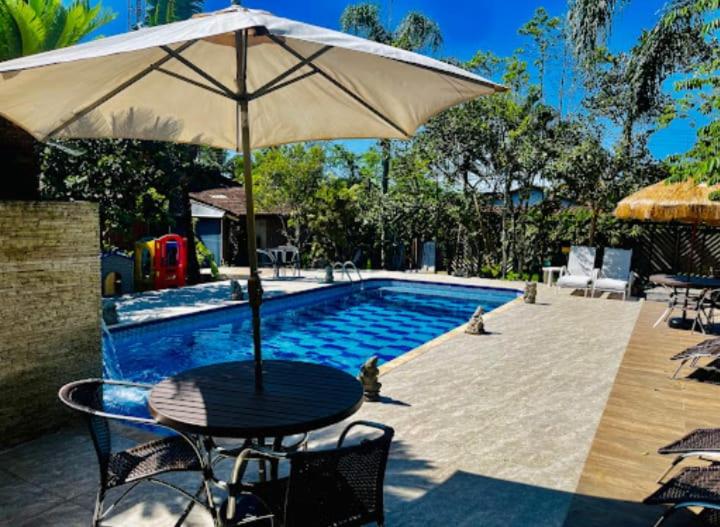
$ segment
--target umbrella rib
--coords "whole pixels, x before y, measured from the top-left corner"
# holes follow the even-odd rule
[[[43,140],[46,140],[82,118],[100,106],[160,67],[174,57],[168,55],[156,61],[135,75],[78,112],[73,114],[73,116],[62,123],[43,137]],[[181,45],[174,53],[182,52],[197,42],[197,40],[190,40]]]
[[[268,82],[255,91],[251,96],[251,98],[258,98],[270,92],[275,86],[277,84],[300,69],[312,63],[316,59],[334,47],[329,45],[323,47],[284,72]]]
[[[174,78],[198,87],[226,98],[236,101],[237,97],[228,95],[225,91],[217,89],[174,72],[161,67],[158,67],[157,71],[164,74]]]
[[[346,87],[312,62],[308,62],[308,66],[312,68],[325,79],[334,85],[361,105],[368,110],[384,121],[393,128],[401,133],[404,137],[410,137],[411,135],[403,129],[391,119],[384,114],[351,90]],[[273,34],[267,35],[275,42],[288,52],[300,60],[305,60],[305,57]]]
[[[313,70],[299,76],[281,83],[274,85],[258,94],[259,90],[250,95],[249,98],[253,100],[263,97],[273,92],[290,85],[305,79],[306,78],[318,74],[317,70]]]
[[[197,74],[223,91],[235,100],[236,94],[222,83],[204,70],[196,65],[186,58],[167,46],[160,46],[164,51]]]

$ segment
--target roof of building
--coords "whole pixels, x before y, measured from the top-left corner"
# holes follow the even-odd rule
[[[245,191],[243,187],[239,186],[231,186],[227,187],[220,187],[208,189],[198,192],[193,192],[189,194],[191,199],[201,203],[226,212],[235,217],[245,216],[247,212],[245,198]],[[281,209],[271,210],[261,210],[256,210],[256,214],[261,215],[281,215],[285,212]]]

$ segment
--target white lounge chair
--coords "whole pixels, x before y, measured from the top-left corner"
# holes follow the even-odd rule
[[[621,293],[625,301],[630,294],[636,275],[631,269],[632,250],[605,248],[602,267],[597,274],[593,282],[592,292],[594,297],[595,292]]]
[[[567,265],[562,268],[557,283],[557,287],[577,289],[584,290],[586,297],[590,290],[595,277],[595,261],[596,249],[592,247],[582,246],[572,246]]]

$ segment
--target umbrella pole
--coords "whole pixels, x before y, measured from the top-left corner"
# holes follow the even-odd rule
[[[255,387],[258,392],[263,390],[260,314],[263,292],[258,270],[252,175],[252,166],[250,142],[249,115],[249,102],[247,96],[246,76],[247,72],[247,31],[237,31],[235,35],[237,63],[237,80],[239,92],[239,113],[242,143],[244,184],[246,203],[247,237],[247,244],[250,275],[248,282],[248,298],[252,313],[252,321],[255,375]]]

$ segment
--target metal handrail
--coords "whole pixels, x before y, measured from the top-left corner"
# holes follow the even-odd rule
[[[356,266],[352,261],[347,261],[341,265],[346,274],[350,277],[350,272],[346,269],[349,267],[354,270],[357,275],[360,282],[362,283],[363,279],[360,273],[358,268]]]
[[[346,275],[348,279],[351,283],[353,282],[352,277],[343,263],[338,261],[333,264],[333,269],[334,271],[338,270],[342,272],[341,273]]]

